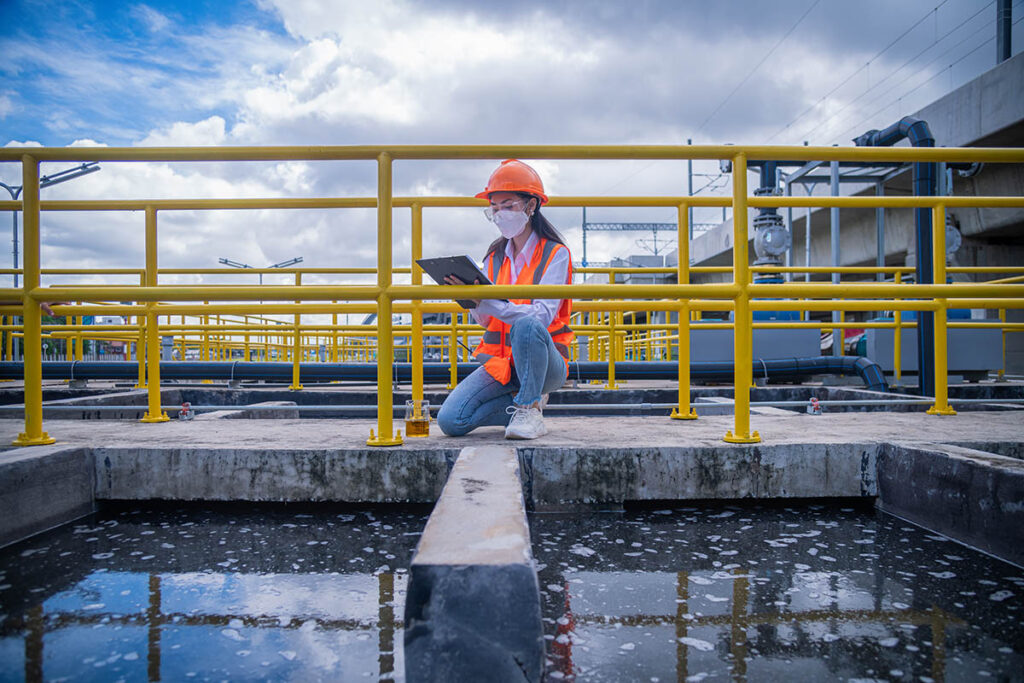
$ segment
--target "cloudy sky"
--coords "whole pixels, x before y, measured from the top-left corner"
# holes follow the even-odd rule
[[[6,146],[287,145],[419,143],[546,143],[557,144],[704,143],[851,144],[849,139],[869,128],[884,127],[995,65],[995,2],[983,0],[833,0],[721,1],[587,0],[499,2],[462,0],[348,2],[343,0],[195,0],[138,4],[92,0],[1,0],[0,10],[0,139]],[[161,216],[160,264],[169,267],[213,267],[221,255],[259,267],[300,255],[310,267],[369,265],[374,260],[374,219],[371,211],[170,213]],[[372,163],[104,164],[101,172],[43,191],[46,198],[370,196],[376,193]],[[44,215],[44,267],[142,265],[141,214]],[[686,163],[614,162],[577,163],[537,162],[550,194],[677,194],[686,192]],[[494,162],[399,162],[395,170],[396,193],[470,195],[481,189]],[[477,210],[428,212],[425,253],[481,253],[496,233]],[[643,251],[633,241],[646,235],[588,238],[590,261]],[[580,212],[566,209],[549,212],[580,258]],[[592,210],[588,220],[674,220],[673,212]],[[715,165],[698,164],[694,187],[706,193],[729,192]],[[396,263],[408,263],[408,212],[396,211]],[[1014,3],[1014,53],[1021,47],[1023,0]],[[20,185],[20,169],[4,163],[0,181]],[[717,210],[697,215],[698,223],[721,218]],[[67,166],[44,165],[44,174]]]

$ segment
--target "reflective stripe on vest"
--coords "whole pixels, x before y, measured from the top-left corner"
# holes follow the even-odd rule
[[[511,350],[507,342],[507,334],[511,327],[493,316],[474,354],[474,358],[496,379],[503,384],[510,382],[512,362]],[[560,247],[567,248],[552,240],[541,238],[535,247],[529,263],[518,275],[515,284],[540,283],[556,249]],[[556,348],[568,364],[569,346],[575,336],[568,325],[571,310],[571,300],[565,299],[560,304],[548,329]],[[507,264],[503,250],[498,249],[491,253],[488,263],[488,275],[494,284],[511,284],[511,263]],[[572,265],[570,260],[567,271],[567,284],[572,282]],[[512,299],[511,303],[531,303],[531,299]]]

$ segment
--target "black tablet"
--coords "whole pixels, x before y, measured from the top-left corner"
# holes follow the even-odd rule
[[[416,260],[420,267],[439,285],[446,285],[444,278],[449,275],[454,275],[468,284],[473,284],[478,278],[481,284],[492,284],[486,275],[469,256],[461,255]],[[475,303],[470,300],[456,300],[459,305],[466,309],[475,308]]]

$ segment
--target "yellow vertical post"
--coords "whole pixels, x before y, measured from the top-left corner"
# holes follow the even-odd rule
[[[392,157],[384,151],[378,157],[378,190],[377,213],[378,226],[377,255],[377,343],[378,355],[377,366],[378,412],[377,417],[378,431],[376,436],[372,429],[367,444],[373,446],[389,446],[402,444],[401,431],[393,431],[393,347],[392,302],[389,290],[392,284]]]
[[[450,391],[454,389],[457,384],[458,342],[457,332],[458,318],[459,314],[456,312],[451,313],[451,322],[449,336],[450,381],[446,388]]]
[[[734,429],[724,436],[724,441],[731,443],[753,443],[761,441],[759,433],[750,431],[750,389],[752,382],[752,321],[749,300],[748,225],[747,192],[747,156],[741,153],[734,156],[733,169],[733,268],[734,282],[739,290],[735,299],[733,332],[734,336]]]
[[[956,411],[948,404],[948,347],[947,320],[947,300],[943,298],[935,298],[938,308],[934,311],[935,404],[925,412],[932,415],[955,415]],[[946,282],[946,254],[945,242],[946,208],[942,203],[932,208],[933,250],[933,282],[943,286]]]
[[[997,376],[1000,382],[1007,378],[1007,328],[999,328],[1000,336],[1002,339],[1002,364],[999,368],[999,373]],[[999,308],[999,321],[1006,326],[1007,323],[1007,308]],[[8,342],[8,348],[11,346]]]
[[[66,361],[75,361],[75,352],[74,335],[70,332],[65,338],[65,355]],[[65,320],[70,321],[71,326],[75,324],[75,316],[66,316]]]
[[[837,328],[833,326],[833,343],[838,343],[838,355],[841,357],[845,355],[845,328],[841,327]],[[845,311],[843,310],[838,311],[839,317],[838,321],[840,324],[845,323]]]
[[[41,309],[38,303],[29,297],[29,293],[40,286],[40,240],[39,167],[38,160],[26,154],[22,159],[23,183],[23,259],[24,269],[22,299],[23,313],[23,345],[25,429],[12,443],[17,446],[43,445],[54,443],[55,439],[43,431],[42,393]]]
[[[898,385],[901,378],[902,370],[902,323],[900,310],[894,310],[894,323],[895,327],[894,336],[894,379]],[[894,275],[894,284],[901,284],[902,278],[902,273],[898,270]],[[900,301],[900,299],[895,299],[895,301]]]
[[[300,326],[301,322],[301,314],[294,314],[293,337],[292,381],[288,388],[293,391],[298,391],[303,389],[300,379],[302,352],[302,342]],[[301,272],[295,272],[295,286],[300,286],[302,282],[302,276]],[[299,300],[294,303],[301,303]]]
[[[6,331],[4,349],[4,361],[13,361],[13,349],[14,331],[12,329]],[[14,316],[5,316],[3,318],[4,324],[8,324],[13,325],[14,321]]]
[[[340,360],[339,356],[338,341],[338,315],[335,311],[332,315],[332,326],[331,349],[329,358],[332,363],[336,363]],[[336,304],[336,301],[332,301],[332,304]]]
[[[411,376],[412,384],[411,391],[413,400],[417,402],[423,400],[423,358],[424,354],[423,333],[423,320],[420,308],[421,300],[412,300],[412,305]],[[411,285],[416,286],[422,285],[422,270],[417,262],[422,256],[422,205],[418,203],[413,203],[411,209]]]
[[[613,390],[617,389],[615,374],[615,365],[617,358],[616,327],[615,323],[618,315],[613,311],[608,311],[608,318],[609,328],[608,335],[608,365],[606,389]],[[616,277],[615,270],[609,271],[609,283],[614,285]]]
[[[170,419],[161,409],[160,372],[160,341],[156,308],[156,302],[146,302],[146,343],[148,403],[148,411],[140,421],[147,423],[165,422]],[[147,206],[145,210],[145,242],[146,264],[144,279],[145,286],[156,287],[158,283],[157,272],[157,211],[153,206]]]
[[[671,414],[671,419],[692,420],[698,417],[690,402],[691,389],[690,384],[690,314],[689,301],[681,299],[677,314],[678,356],[678,404]],[[677,282],[681,285],[689,284],[689,208],[687,204],[681,204],[677,211],[677,243],[678,247]]]
[[[136,320],[138,328],[136,344],[136,359],[138,366],[138,379],[135,388],[139,389],[143,389],[147,388],[146,381],[146,367],[145,344],[146,335],[145,326],[145,317],[142,315],[137,315]],[[145,287],[146,281],[146,274],[144,270],[140,275],[140,285]]]
[[[82,361],[84,358],[84,336],[83,332],[79,332],[76,336],[75,356],[75,360]],[[84,325],[84,316],[78,316],[76,320],[78,325],[80,326]]]

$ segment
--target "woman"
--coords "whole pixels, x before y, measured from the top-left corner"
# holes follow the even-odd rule
[[[461,436],[478,427],[492,425],[506,426],[506,439],[536,439],[547,432],[542,415],[542,397],[563,385],[567,377],[569,346],[574,336],[568,325],[571,309],[570,299],[513,299],[509,301],[487,299],[477,301],[471,316],[487,330],[473,357],[482,364],[453,390],[442,405],[437,420],[442,431],[451,436]],[[496,284],[572,284],[571,256],[564,240],[539,210],[548,200],[536,170],[519,160],[506,160],[492,173],[485,190],[475,196],[491,202],[485,213],[502,235],[491,244],[483,260],[490,280]],[[447,284],[464,284],[456,278],[448,277]]]

